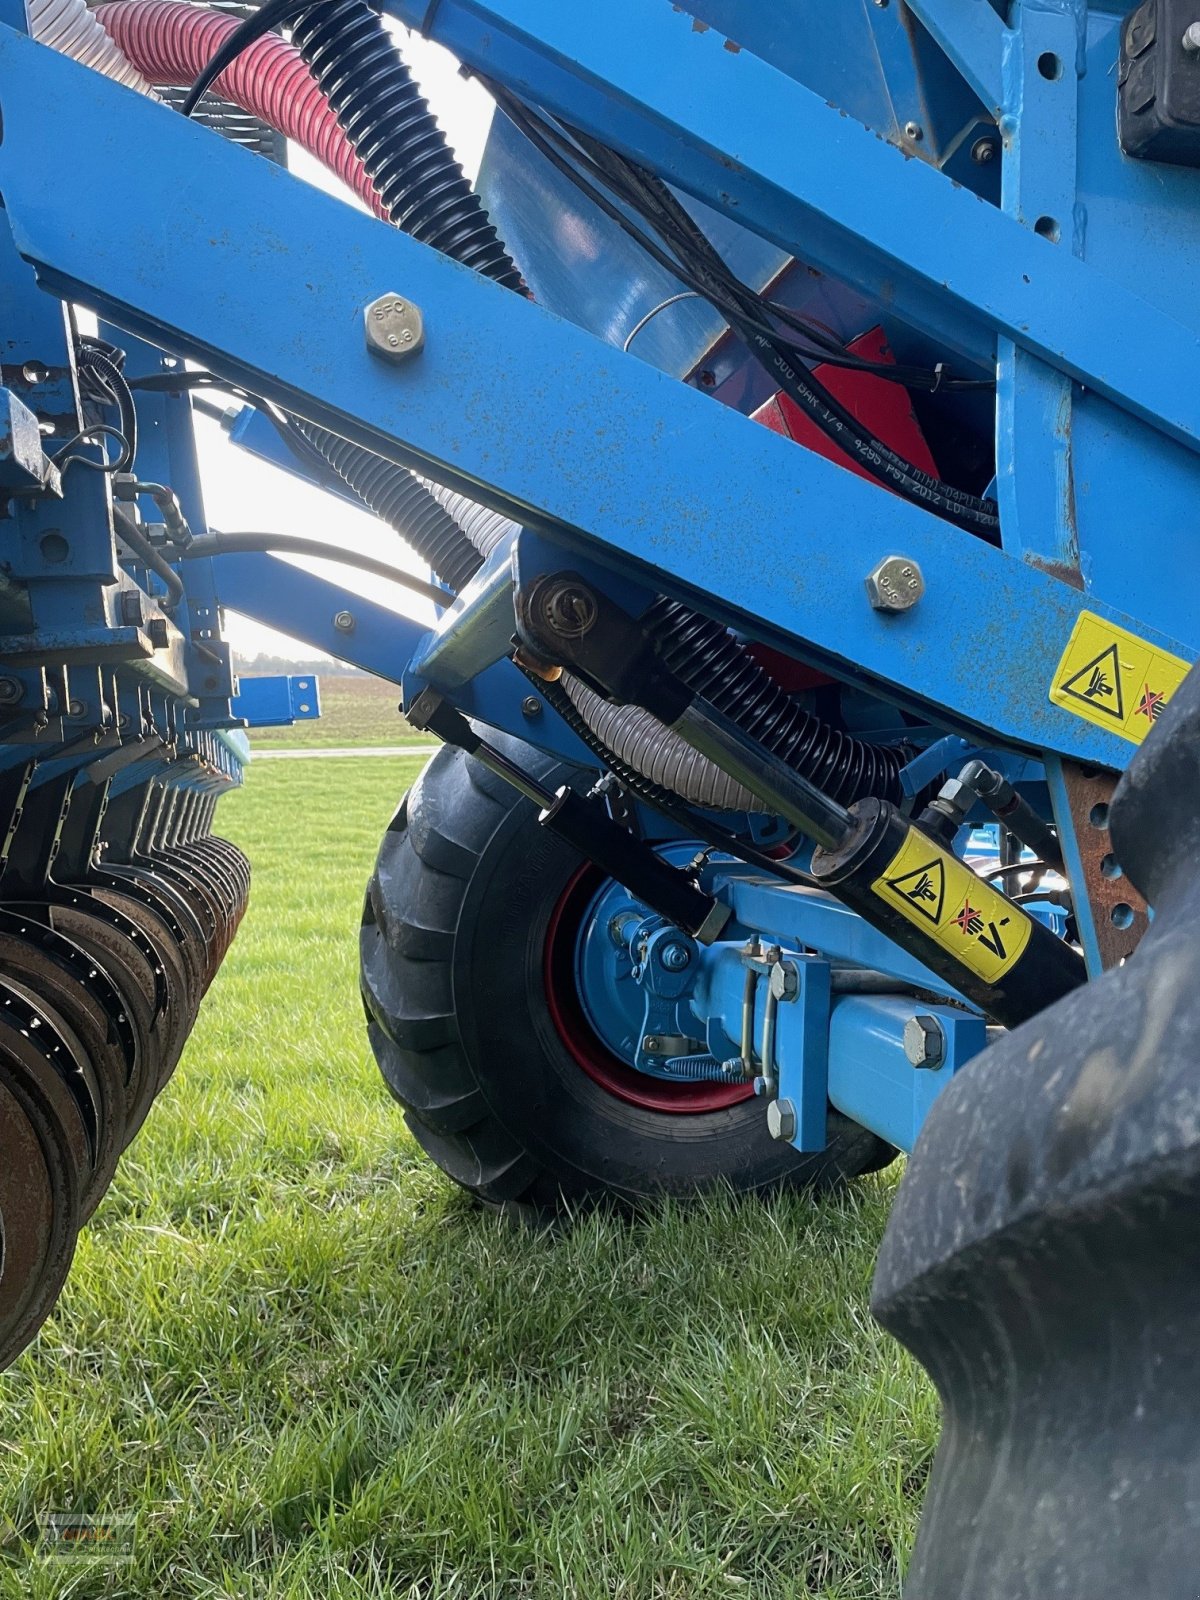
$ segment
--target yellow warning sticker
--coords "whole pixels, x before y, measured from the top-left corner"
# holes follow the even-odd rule
[[[1027,916],[995,889],[981,881],[969,868],[914,828],[909,831],[904,844],[871,888],[877,896],[938,941],[959,962],[987,983],[997,983],[1018,960],[1030,939],[1031,925]]]
[[[1145,640],[1092,613],[1083,610],[1077,620],[1050,687],[1049,699],[1061,708],[1135,743],[1142,742],[1191,668],[1189,662],[1154,647]]]

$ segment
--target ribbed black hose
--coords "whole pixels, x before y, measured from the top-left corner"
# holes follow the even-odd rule
[[[411,472],[315,424],[293,418],[293,425],[364,504],[408,543],[444,582],[457,593],[482,565],[483,558],[450,515]]]
[[[872,795],[898,802],[902,795],[898,774],[905,757],[897,748],[871,744],[835,729],[807,711],[796,698],[782,689],[724,626],[675,601],[660,596],[644,617],[648,632],[656,641],[663,661],[687,686],[702,694],[749,735],[800,772],[825,793],[844,804]]]
[[[377,12],[364,0],[329,0],[302,14],[295,23],[292,38],[376,187],[393,222],[405,232],[512,289],[524,292],[523,280],[466,177]]]
[[[403,230],[512,289],[525,293],[524,282],[376,13],[365,0],[327,0],[298,17],[292,37],[395,221]],[[818,720],[781,689],[723,626],[663,597],[650,609],[651,632],[660,630],[665,660],[679,676],[733,718],[741,727],[842,803],[870,795],[899,799],[899,751],[869,745]],[[460,529],[412,475],[308,423],[301,424],[305,436],[364,501],[407,539],[443,579],[457,589],[466,578],[451,578],[450,570],[471,575],[481,560]],[[672,797],[622,764],[616,774],[638,792],[659,802]],[[564,692],[551,699],[573,727],[582,723],[567,698]],[[445,524],[471,549],[472,565]],[[436,508],[444,522],[435,519],[420,497]],[[612,758],[592,736],[588,745]]]

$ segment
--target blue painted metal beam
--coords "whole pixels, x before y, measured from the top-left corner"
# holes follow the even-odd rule
[[[399,462],[417,465],[514,517],[606,562],[632,563],[650,583],[692,597],[776,645],[806,641],[809,655],[907,705],[954,708],[955,726],[989,730],[1004,741],[1121,768],[1129,755],[1124,741],[1051,705],[1047,689],[1086,596],[783,439],[242,150],[10,32],[0,36],[0,71],[6,84],[0,184],[18,246],[48,285]],[[363,307],[398,286],[423,307],[428,340],[420,356],[398,367],[371,357],[362,338]],[[921,605],[899,617],[871,611],[862,578],[883,557],[900,551],[921,563],[929,588]],[[117,209],[72,157],[86,145],[107,170],[122,171],[127,203]],[[1192,648],[1088,595],[1085,605],[1189,659]],[[401,671],[402,642],[380,636],[381,673]],[[170,249],[163,248],[161,218],[170,217]],[[274,624],[295,632],[293,608]],[[60,175],[52,187],[40,180],[47,165]]]
[[[426,627],[271,554],[225,554],[211,558],[221,604],[265,625],[298,638],[314,648],[399,685],[407,661],[427,631]],[[341,616],[341,628],[334,620]]]
[[[997,114],[1002,102],[1002,61],[1008,30],[988,0],[905,0],[907,5],[962,75],[988,110]]]
[[[1200,344],[1195,326],[1166,315],[922,162],[909,159],[844,113],[748,51],[731,50],[714,30],[698,31],[684,9],[664,0],[605,0],[602,11],[543,0],[394,0],[394,13],[467,63],[653,168],[666,179],[843,281],[888,301],[898,315],[934,336],[990,362],[999,333],[1188,446],[1200,450],[1200,395],[1193,380]],[[960,7],[980,8],[983,0],[959,0]]]

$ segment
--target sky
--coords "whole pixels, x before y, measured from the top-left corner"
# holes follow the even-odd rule
[[[421,571],[420,563],[405,558],[397,537],[374,517],[304,484],[284,472],[254,459],[229,442],[217,421],[196,414],[195,426],[208,524],[223,531],[274,531],[322,539]],[[408,33],[397,25],[393,30],[406,59],[469,176],[475,177],[491,119],[492,101],[478,84],[460,77],[456,60],[440,47]],[[424,620],[432,620],[432,607],[406,591],[343,567],[332,568],[324,563],[300,563],[335,577],[343,586]],[[274,631],[226,610],[226,638],[245,656],[261,652],[312,657],[315,652],[306,644],[298,647]],[[302,149],[288,148],[291,171],[354,204],[360,203]]]

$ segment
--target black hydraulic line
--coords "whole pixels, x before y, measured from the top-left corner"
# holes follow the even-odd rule
[[[335,562],[361,570],[406,588],[444,609],[451,599],[447,592],[419,577],[359,552],[339,546],[295,536],[266,532],[226,532],[213,529],[208,535],[195,538],[178,555],[183,559],[211,558],[222,554],[241,553],[295,554]]]
[[[707,294],[778,384],[833,442],[872,476],[888,483],[898,492],[973,531],[996,535],[1000,526],[995,502],[984,501],[922,471],[868,431],[812,373],[806,361],[764,322],[762,298],[735,277],[715,247],[664,183],[583,134],[573,134],[617,189],[654,226],[680,260],[694,259],[703,278],[714,285]]]
[[[120,430],[126,442],[122,454],[111,470],[124,472],[132,465],[137,452],[138,432],[138,418],[130,387],[120,364],[124,354],[112,346],[95,338],[80,338],[78,345],[78,368],[85,397],[116,406],[121,420]],[[99,389],[99,394],[88,394],[88,379],[93,390]]]
[[[180,576],[153,546],[135,520],[120,504],[113,504],[112,515],[119,535],[140,562],[160,578],[168,590],[168,595],[162,603],[165,610],[174,610],[184,598],[184,587]]]
[[[979,759],[968,763],[959,776],[959,781],[975,792],[1002,825],[1041,859],[1042,863],[1059,872],[1066,871],[1060,843],[1055,832],[1020,795],[1006,777]]]

